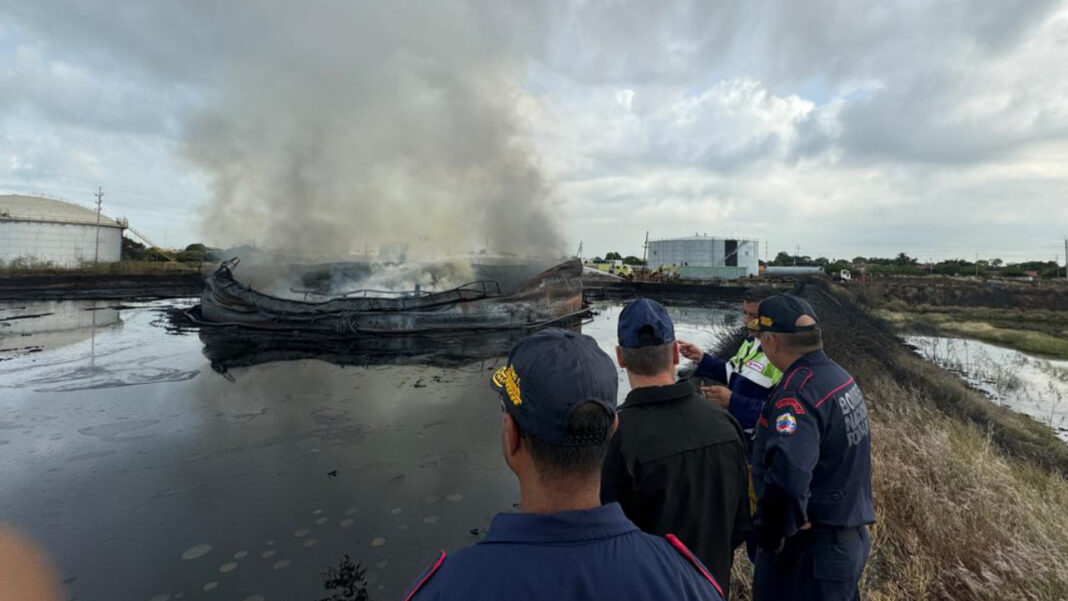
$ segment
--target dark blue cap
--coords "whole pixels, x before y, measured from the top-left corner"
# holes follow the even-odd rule
[[[618,390],[617,370],[613,361],[598,345],[592,337],[560,328],[547,328],[523,339],[512,348],[506,365],[496,371],[491,381],[491,387],[500,393],[502,403],[522,431],[550,445],[575,446],[601,443],[611,435],[611,428],[602,435],[568,438],[568,423],[575,409],[590,401],[602,406],[608,415],[614,415]]]
[[[818,320],[814,310],[806,300],[797,296],[786,294],[769,297],[760,303],[758,311],[758,318],[746,325],[751,331],[766,332],[793,333],[818,329]],[[811,317],[815,324],[799,326],[797,322],[804,316]]]
[[[640,298],[627,304],[619,316],[617,333],[620,346],[627,348],[637,348],[647,346],[656,346],[665,344],[675,341],[673,322],[664,306],[653,300],[645,298]]]

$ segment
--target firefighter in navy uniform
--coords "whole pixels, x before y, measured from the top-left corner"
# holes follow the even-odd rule
[[[467,601],[614,601],[618,599],[692,601],[723,601],[721,587],[701,562],[674,535],[658,536],[643,533],[626,517],[618,503],[600,504],[601,467],[617,422],[615,413],[618,383],[615,365],[591,337],[565,330],[549,328],[522,340],[510,352],[507,365],[494,374],[491,385],[499,393],[502,410],[502,449],[505,461],[520,481],[519,512],[495,515],[485,539],[447,558],[444,551],[404,595],[404,601],[423,601],[461,599]]]
[[[756,331],[767,357],[785,373],[761,411],[756,430],[753,454],[753,476],[758,500],[757,515],[758,547],[754,580],[754,601],[788,600],[851,601],[859,599],[859,582],[871,547],[866,525],[874,522],[871,479],[870,428],[865,401],[854,379],[823,352],[820,328],[812,307],[802,298],[779,294],[762,302],[752,329]]]

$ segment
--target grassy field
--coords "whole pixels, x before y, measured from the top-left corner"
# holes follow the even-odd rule
[[[995,405],[950,374],[920,359],[900,342],[891,327],[855,306],[847,290],[809,283],[802,294],[812,302],[824,326],[826,351],[856,377],[868,402],[872,423],[874,481],[877,521],[872,529],[873,549],[862,585],[863,598],[878,601],[898,601],[922,599],[970,601],[1004,599],[1063,601],[1068,594],[1068,447],[1041,423]],[[752,565],[745,559],[736,562],[732,599],[748,599]]]
[[[939,310],[920,310],[908,311],[885,309],[876,310],[874,314],[900,329],[946,336],[972,338],[1051,358],[1068,359],[1068,314],[1063,312],[1043,311],[1032,311],[1024,312],[1009,310],[962,308],[951,311],[939,307]]]

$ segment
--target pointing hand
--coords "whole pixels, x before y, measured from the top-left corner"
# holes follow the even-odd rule
[[[698,346],[692,343],[679,340],[679,351],[682,356],[689,360],[697,362],[701,361],[704,353]]]

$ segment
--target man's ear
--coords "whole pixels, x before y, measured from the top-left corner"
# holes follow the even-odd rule
[[[615,413],[613,424],[611,428],[611,433],[610,437],[615,435],[614,434],[618,431],[619,420],[618,413]]]
[[[676,340],[673,344],[673,366],[677,366],[680,362],[680,343]]]
[[[621,368],[626,369],[627,367],[624,360],[622,351],[622,347],[617,345],[615,349],[616,353],[617,362]]]
[[[505,455],[510,458],[515,456],[518,452],[521,444],[521,436],[517,425],[512,417],[509,413],[505,412],[502,419],[502,444]]]

